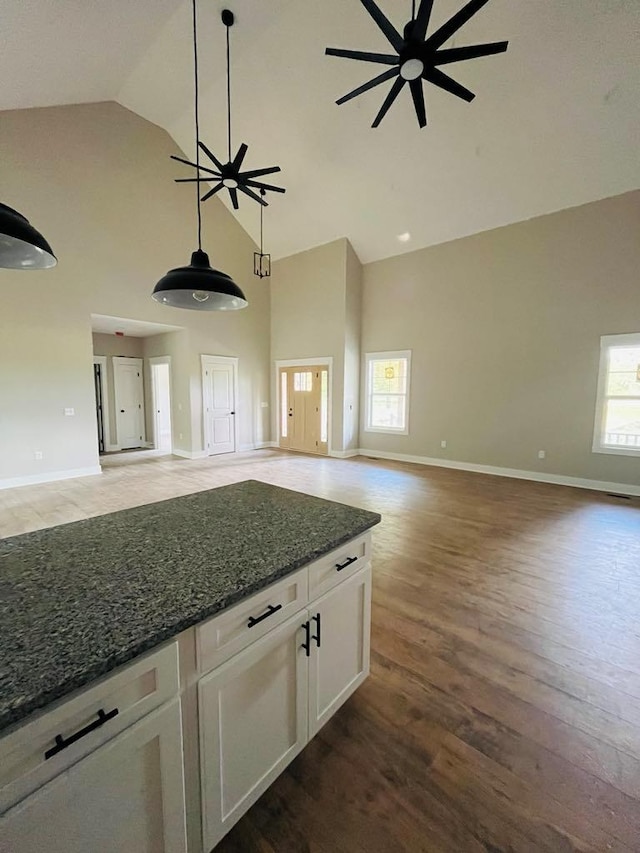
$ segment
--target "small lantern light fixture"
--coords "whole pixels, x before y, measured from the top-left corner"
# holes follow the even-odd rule
[[[260,205],[260,252],[254,252],[254,274],[261,279],[271,276],[271,255],[263,253],[263,227],[264,205]],[[266,193],[264,189],[260,189],[260,193],[263,199]]]

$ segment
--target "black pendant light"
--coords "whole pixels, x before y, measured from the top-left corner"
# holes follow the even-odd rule
[[[50,246],[46,240],[29,222],[24,216],[10,207],[0,203],[0,268],[30,270],[51,268],[57,264],[57,260]]]
[[[270,277],[271,273],[271,255],[263,253],[263,230],[264,204],[260,209],[260,252],[254,252],[254,274],[261,279],[266,277]],[[263,202],[264,201],[265,189],[260,190]]]
[[[197,182],[198,187],[201,182],[216,183],[201,197],[203,202],[227,188],[234,209],[239,209],[239,191],[263,206],[267,206],[264,196],[264,190],[280,193],[287,192],[284,188],[263,182],[262,178],[267,175],[278,173],[282,170],[277,166],[241,171],[249,146],[243,142],[233,158],[232,139],[230,56],[230,30],[236,19],[230,10],[224,9],[221,15],[221,19],[226,29],[227,106],[227,129],[228,161],[224,163],[202,142],[198,140],[198,146],[216,168],[200,167],[198,158],[197,164],[172,154],[172,159],[197,169],[197,176],[192,178],[179,178],[175,181],[179,183]],[[255,191],[260,189],[260,195]],[[201,177],[201,172],[206,174]]]
[[[246,307],[248,303],[242,291],[226,273],[211,268],[208,256],[202,249],[202,225],[199,183],[196,184],[198,234],[198,250],[192,254],[190,265],[170,270],[157,284],[152,295],[154,300],[173,307],[203,311],[237,310]],[[192,0],[195,94],[196,167],[200,171],[199,154],[199,95],[196,0]]]

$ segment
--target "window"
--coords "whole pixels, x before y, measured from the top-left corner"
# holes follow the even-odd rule
[[[366,416],[365,431],[404,434],[408,434],[410,367],[411,351],[371,353],[366,354]]]
[[[594,452],[628,455],[640,455],[640,334],[608,336],[601,338],[600,368],[593,448]]]

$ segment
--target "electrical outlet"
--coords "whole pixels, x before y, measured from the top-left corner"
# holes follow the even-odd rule
[[[179,433],[179,439],[182,440],[183,438],[183,433]]]
[[[440,445],[442,449],[446,449],[447,447],[447,442],[446,440],[442,440],[440,443]]]
[[[264,401],[262,402],[261,403],[261,408],[267,408],[269,407],[269,403]]]
[[[65,408],[64,411],[64,415],[67,416],[75,416],[75,409],[73,408]]]
[[[540,450],[538,453],[538,459],[543,460],[546,458],[546,451],[544,450]]]
[[[42,460],[43,458],[43,452],[41,451],[36,451],[35,450],[34,455],[35,460]]]

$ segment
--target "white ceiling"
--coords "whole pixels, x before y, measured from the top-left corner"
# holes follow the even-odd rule
[[[127,337],[148,337],[169,332],[180,331],[183,327],[115,317],[106,315],[91,314],[91,328],[93,333],[107,334],[114,335],[118,332]]]
[[[326,45],[387,52],[387,43],[358,0],[325,0],[313,3],[290,0],[200,0],[202,140],[221,158],[226,152],[224,60],[224,31],[218,12],[227,5],[236,12],[237,25],[232,31],[232,73],[235,146],[248,142],[247,169],[280,164],[286,196],[273,197],[265,216],[266,249],[278,258],[346,235],[364,263],[631,190],[640,187],[640,64],[638,60],[639,0],[493,0],[456,36],[455,45],[509,39],[509,53],[448,67],[447,71],[478,94],[471,105],[429,86],[426,91],[429,128],[419,130],[408,91],[403,92],[378,130],[369,128],[390,84],[386,84],[338,108],[334,100],[383,70],[378,66],[323,56]],[[194,155],[190,2],[175,0],[105,0],[97,5],[75,0],[25,0],[3,15],[0,72],[0,109],[111,98],[165,128],[188,155]],[[399,29],[409,17],[410,0],[379,0],[379,4]],[[259,233],[259,207],[247,198],[237,217],[255,239]],[[435,0],[432,30],[463,5],[463,0]],[[190,169],[175,164],[175,176],[189,176]],[[407,231],[412,238],[402,244],[396,237]]]

